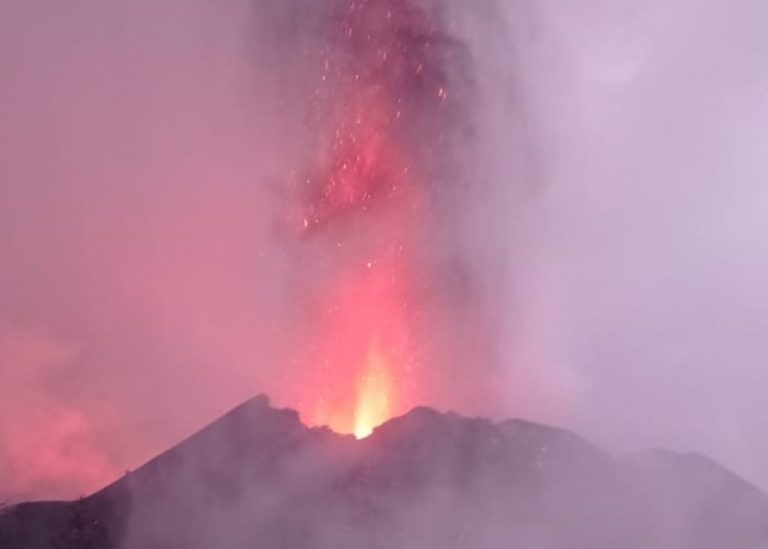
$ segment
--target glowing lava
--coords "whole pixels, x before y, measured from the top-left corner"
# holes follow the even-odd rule
[[[367,367],[358,381],[357,388],[357,402],[354,414],[354,434],[356,438],[361,439],[370,435],[375,427],[383,423],[391,417],[394,392],[394,386],[390,370],[385,358],[377,350],[372,350],[369,355]]]
[[[338,285],[323,301],[324,311],[319,323],[318,339],[311,350],[312,372],[305,395],[306,400],[303,410],[311,423],[328,426],[339,433],[351,433],[360,438],[369,435],[375,427],[413,404],[408,397],[412,393],[415,358],[413,352],[411,319],[405,298],[404,282],[406,278],[402,261],[391,258],[353,269],[338,281]]]
[[[413,303],[420,298],[415,274],[424,271],[421,232],[428,208],[427,157],[434,152],[431,126],[448,95],[439,60],[434,59],[443,42],[423,11],[409,0],[340,0],[338,15],[320,61],[324,68],[315,95],[316,118],[310,126],[319,135],[317,162],[309,175],[298,182],[302,206],[299,218],[303,271],[313,273],[316,279],[307,303],[314,316],[307,356],[299,360],[308,365],[307,379],[301,389],[300,408],[308,422],[362,438],[386,420],[414,405],[418,394],[419,318]]]

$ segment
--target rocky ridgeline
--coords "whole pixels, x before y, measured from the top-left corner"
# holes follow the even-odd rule
[[[0,545],[1,549],[72,548],[107,549],[314,549],[379,548],[668,549],[765,549],[768,545],[768,496],[701,455],[659,451],[646,452],[619,460],[568,431],[518,420],[495,422],[418,408],[379,427],[370,437],[360,441],[324,429],[304,427],[295,411],[271,408],[267,398],[259,395],[122,479],[78,502],[40,502],[17,505],[0,517]]]

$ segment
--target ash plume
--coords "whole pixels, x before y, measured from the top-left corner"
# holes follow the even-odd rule
[[[306,125],[308,167],[295,171],[286,199],[297,242],[287,241],[293,255],[290,294],[297,296],[295,326],[308,325],[295,340],[294,347],[311,350],[296,359],[296,368],[310,370],[298,405],[312,420],[350,431],[339,416],[353,416],[356,380],[365,378],[365,357],[374,352],[388,371],[385,392],[391,391],[391,412],[402,413],[421,402],[448,401],[495,411],[501,405],[499,344],[505,315],[495,303],[509,289],[498,282],[509,278],[503,255],[483,262],[471,230],[504,242],[505,236],[494,232],[494,216],[502,214],[500,205],[513,206],[505,215],[524,209],[509,199],[521,188],[534,184],[530,173],[495,182],[488,177],[478,151],[485,129],[477,125],[483,94],[472,51],[457,32],[457,21],[469,12],[444,2],[367,0],[331,2],[320,9],[321,28],[306,41],[297,40],[301,70],[310,67],[309,108]],[[470,12],[489,22],[492,3],[483,3]],[[513,155],[524,160],[529,150],[513,151]],[[478,211],[486,218],[478,225]]]
[[[577,3],[461,0],[354,3],[314,0],[153,0],[78,2],[8,0],[0,4],[0,352],[0,502],[88,495],[257,392],[268,392],[278,404],[296,408],[307,423],[332,423],[349,432],[355,396],[398,381],[390,399],[374,400],[365,415],[376,418],[386,406],[396,415],[415,403],[490,417],[520,416],[574,428],[613,451],[653,447],[700,451],[766,487],[766,326],[765,125],[767,106],[765,6],[753,1],[586,0]],[[371,198],[323,198],[327,181],[355,151],[347,145],[334,152],[336,129],[347,139],[353,121],[339,112],[350,97],[358,97],[353,110],[377,117],[366,134],[383,136],[392,160],[375,169],[357,166]],[[351,80],[355,73],[382,88],[368,104]],[[391,194],[393,165],[413,170],[398,194]],[[406,48],[383,63],[376,57],[379,44]],[[399,123],[386,126],[398,98],[405,102]],[[345,23],[371,36],[347,41]],[[389,23],[375,24],[385,5],[397,16]],[[417,56],[424,64],[420,78],[408,69]],[[379,316],[359,314],[381,303]],[[328,313],[335,302],[345,314]]]

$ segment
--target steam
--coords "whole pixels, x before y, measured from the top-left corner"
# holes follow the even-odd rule
[[[424,116],[404,139],[425,155],[428,215],[423,226],[424,315],[430,330],[418,397],[423,404],[492,416],[520,415],[574,426],[619,449],[661,445],[704,451],[757,482],[765,483],[765,390],[764,209],[766,89],[762,4],[753,1],[651,2],[592,0],[580,2],[418,2],[450,44],[449,92],[455,108],[448,118]],[[78,496],[131,469],[255,392],[267,392],[280,404],[297,406],[295,386],[306,381],[306,367],[295,346],[314,331],[296,291],[317,289],[330,272],[297,268],[306,255],[288,225],[297,198],[290,183],[323,161],[310,115],[323,65],[318,62],[336,2],[151,0],[64,3],[9,0],[0,9],[0,72],[5,75],[0,99],[0,243],[0,499]],[[451,133],[451,145],[431,155],[419,150],[441,131]],[[51,445],[29,444],[29,432],[50,433]],[[358,258],[333,255],[336,265]]]

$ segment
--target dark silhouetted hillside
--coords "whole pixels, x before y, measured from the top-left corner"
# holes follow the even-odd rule
[[[83,500],[69,503],[28,503],[11,508],[0,519],[1,549],[99,548],[108,549],[329,549],[388,548],[655,549],[764,549],[768,547],[768,496],[701,455],[648,451],[622,461],[569,432],[519,420],[498,423],[420,408],[386,423],[363,441],[302,425],[296,412],[271,408],[266,397],[256,397],[107,488]]]

